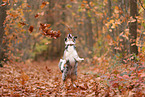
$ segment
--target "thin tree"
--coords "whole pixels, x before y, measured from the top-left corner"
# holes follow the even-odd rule
[[[0,64],[1,62],[2,61],[4,57],[4,53],[6,53],[4,51],[5,45],[2,43],[4,34],[5,33],[4,28],[5,28],[4,25],[4,21],[6,17],[6,13],[7,5],[3,6],[0,6]],[[2,1],[2,0],[0,0],[0,4],[4,3]]]
[[[136,43],[137,33],[137,20],[136,16],[138,15],[137,8],[137,0],[130,0],[130,17],[131,17],[136,20],[135,22],[130,22],[129,26],[130,38],[130,53],[132,54],[136,54],[137,56],[138,52],[138,49]]]

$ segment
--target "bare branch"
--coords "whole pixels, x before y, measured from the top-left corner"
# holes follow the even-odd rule
[[[139,0],[139,4],[140,3],[142,8],[145,10],[145,9],[141,1],[142,0]]]

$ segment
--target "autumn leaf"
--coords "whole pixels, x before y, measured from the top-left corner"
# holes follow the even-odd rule
[[[131,16],[128,22],[136,22],[136,19],[135,19]]]
[[[2,0],[2,2],[8,2],[8,0]]]
[[[0,5],[3,6],[4,6],[8,3],[4,2],[4,3]]]
[[[50,2],[45,2],[43,1],[41,6],[40,7],[41,9],[45,7],[47,3],[48,5],[49,3]]]
[[[52,26],[50,25],[52,24],[46,24],[43,26],[48,27]]]
[[[84,0],[83,3],[87,3],[89,2]]]
[[[35,17],[36,18],[40,15],[36,14]]]
[[[22,22],[18,22],[22,25],[26,25],[26,23]]]
[[[132,43],[131,46],[137,45],[136,44],[136,43]]]
[[[31,6],[27,4],[27,8],[28,6],[30,9]]]
[[[84,5],[86,4],[81,4],[82,7],[86,6]]]
[[[35,27],[31,26],[29,28],[30,33],[32,33],[34,28]]]
[[[49,24],[44,24],[40,23],[39,31],[40,30],[42,30],[42,35],[47,36],[49,36],[55,39],[61,36],[61,32],[59,31],[50,30],[52,29],[48,27],[52,26]]]

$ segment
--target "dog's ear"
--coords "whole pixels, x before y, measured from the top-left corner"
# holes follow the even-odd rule
[[[77,36],[74,36],[74,39],[77,39]]]
[[[67,38],[63,39],[66,41],[67,41]]]

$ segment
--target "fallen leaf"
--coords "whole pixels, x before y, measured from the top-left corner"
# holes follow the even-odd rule
[[[43,1],[41,6],[40,7],[41,9],[45,7],[46,4],[49,4],[49,2],[45,2]]]
[[[4,3],[0,5],[3,6],[4,6],[8,3],[4,2]]]

